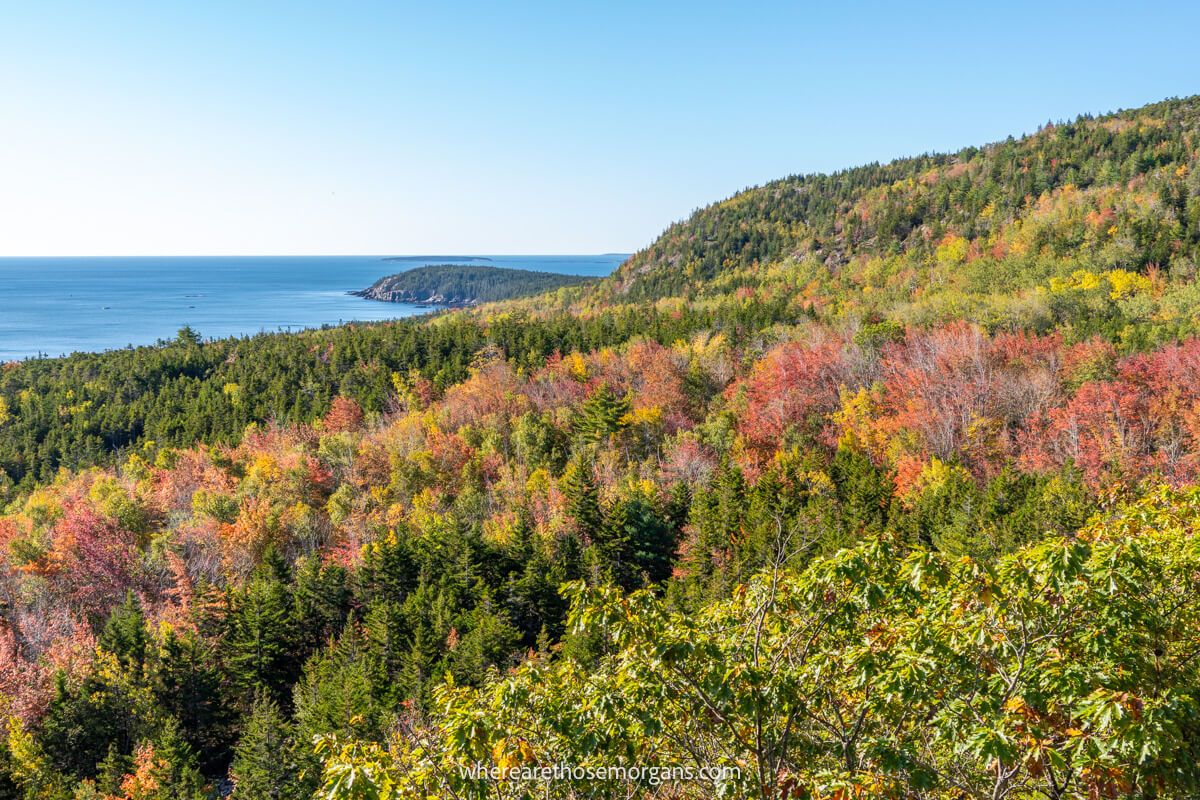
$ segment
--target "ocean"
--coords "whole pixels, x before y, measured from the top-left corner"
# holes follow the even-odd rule
[[[120,348],[173,338],[180,327],[189,326],[206,338],[250,335],[265,331],[292,331],[348,322],[396,319],[428,312],[427,308],[405,304],[377,302],[346,294],[366,287],[381,277],[426,264],[474,264],[601,277],[612,272],[627,256],[619,253],[591,256],[399,256],[387,261],[384,256],[244,257],[208,257],[0,258],[0,361]]]

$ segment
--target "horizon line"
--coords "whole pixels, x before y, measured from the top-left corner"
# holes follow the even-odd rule
[[[413,259],[436,258],[493,258],[516,257],[562,257],[631,256],[637,251],[605,251],[601,252],[556,252],[530,253],[510,252],[506,253],[484,252],[470,254],[464,253],[260,253],[202,253],[198,254],[156,253],[122,254],[0,254],[0,260],[13,259],[110,258],[114,259],[127,258],[409,258]]]

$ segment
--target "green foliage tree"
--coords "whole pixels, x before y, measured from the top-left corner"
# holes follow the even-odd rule
[[[577,434],[582,441],[594,443],[604,442],[628,426],[626,418],[630,411],[631,405],[628,397],[618,397],[610,389],[607,383],[601,383],[582,405],[575,425]]]
[[[560,485],[567,502],[567,510],[585,536],[594,537],[602,535],[603,519],[592,460],[585,453],[581,453],[570,462],[563,474]]]
[[[140,674],[126,672],[114,656],[101,651],[91,674],[73,685],[61,671],[57,676],[54,693],[38,733],[40,744],[54,769],[61,773],[79,778],[95,778],[99,765],[109,756],[111,749],[124,756],[131,754],[140,741],[150,738],[161,723],[160,716],[147,689],[140,684]]]
[[[98,640],[99,645],[117,657],[126,669],[139,674],[145,664],[149,642],[149,636],[146,626],[144,613],[140,602],[132,592],[128,592],[124,603],[116,608],[110,616]]]
[[[252,580],[244,590],[236,591],[231,598],[224,660],[242,701],[248,707],[258,692],[273,698],[282,698],[298,673],[296,633],[289,588],[277,575],[263,574]]]
[[[288,800],[299,796],[293,790],[296,783],[296,773],[290,758],[292,747],[288,722],[274,701],[266,693],[259,693],[254,699],[242,733],[238,741],[230,773],[234,783],[232,800]]]
[[[233,719],[222,686],[224,678],[215,648],[193,633],[167,630],[161,640],[151,676],[151,687],[156,704],[178,722],[177,733],[198,756],[202,770],[208,776],[219,777],[227,766],[231,747]]]

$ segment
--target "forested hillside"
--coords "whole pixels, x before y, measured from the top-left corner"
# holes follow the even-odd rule
[[[521,367],[537,366],[555,352],[587,351],[645,335],[666,343],[699,330],[723,331],[735,340],[785,318],[785,304],[747,306],[733,301],[708,308],[666,312],[631,307],[590,315],[516,313],[480,316],[453,314],[388,323],[358,324],[294,334],[262,334],[247,338],[202,342],[196,332],[184,329],[174,341],[159,346],[9,363],[0,369],[0,485],[27,488],[53,477],[61,466],[74,469],[115,462],[132,450],[205,443],[234,443],[249,423],[296,423],[310,421],[327,412],[333,396],[346,395],[375,415],[389,409],[398,387],[421,377],[440,390],[465,379],[475,358],[496,348]]]
[[[169,798],[827,798],[1191,798],[1200,794],[1200,354],[1195,269],[1200,232],[1200,101],[1188,99],[1056,126],[996,146],[772,183],[696,213],[599,285],[396,323],[204,343],[190,330],[163,346],[7,365],[0,376],[0,458],[7,476],[0,530],[0,798],[162,800]],[[619,771],[541,782],[531,770],[558,766]],[[504,779],[464,771],[479,765],[507,770]]]
[[[970,317],[991,329],[1078,327],[1093,310],[1102,317],[1089,324],[1112,339],[1129,323],[1175,319],[1176,327],[1163,333],[1193,332],[1194,281],[1200,248],[1200,180],[1195,157],[1200,128],[1200,102],[1191,97],[1108,116],[1047,125],[1032,136],[959,151],[855,168],[836,173],[788,178],[737,194],[670,227],[655,243],[623,265],[609,289],[609,297],[652,298],[667,296],[703,297],[736,292],[755,299],[786,293],[800,309],[826,317],[851,318],[881,314],[905,323],[926,324]],[[1103,282],[1112,277],[1113,308],[1073,295],[1070,290]]]

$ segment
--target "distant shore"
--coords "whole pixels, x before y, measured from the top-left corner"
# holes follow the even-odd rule
[[[366,299],[428,307],[461,308],[588,283],[595,279],[584,276],[477,265],[451,264],[439,264],[419,267],[380,279],[365,289],[349,293]]]

